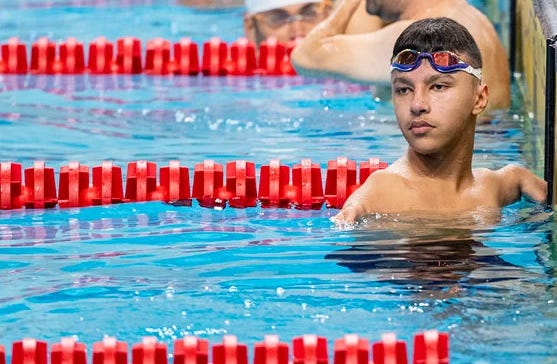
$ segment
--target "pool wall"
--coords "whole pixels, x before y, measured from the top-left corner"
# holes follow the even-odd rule
[[[556,108],[556,81],[557,67],[556,63],[557,41],[557,4],[552,0],[517,0],[514,9],[514,22],[512,40],[511,60],[514,71],[523,76],[522,89],[526,111],[533,120],[533,127],[545,130],[545,141],[539,145],[543,148],[544,162],[544,177],[550,186],[548,192],[548,203],[554,207],[557,193],[557,170],[554,161],[557,154],[555,139],[555,125],[557,121]]]

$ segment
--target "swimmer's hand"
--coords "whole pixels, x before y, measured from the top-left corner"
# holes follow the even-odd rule
[[[346,203],[343,207],[340,212],[331,218],[331,221],[335,223],[335,225],[339,226],[343,226],[347,224],[351,224],[355,222],[362,214],[362,210],[361,206],[350,203]]]

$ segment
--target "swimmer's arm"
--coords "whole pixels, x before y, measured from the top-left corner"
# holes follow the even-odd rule
[[[512,203],[520,199],[524,195],[540,204],[546,202],[547,196],[547,182],[537,176],[531,171],[521,166],[513,165],[508,165],[496,172],[502,176],[503,189],[502,187],[504,205]]]
[[[389,78],[389,61],[395,40],[402,31],[410,22],[396,22],[377,31],[363,34],[345,34],[351,17],[358,6],[360,0],[345,0],[336,7],[330,17],[319,24],[297,45],[292,54],[292,62],[297,71],[302,75],[317,76],[338,76],[351,80],[365,82],[374,82],[378,81],[387,82]]]
[[[368,14],[366,10],[366,0],[361,0],[359,6],[356,11],[352,15],[348,24],[344,32],[346,34],[358,34],[367,33],[379,30],[387,24],[380,18],[380,17]]]
[[[386,194],[383,190],[383,194],[379,193],[382,190],[380,185],[382,185],[381,178],[377,178],[381,172],[379,171],[371,175],[366,181],[366,182],[350,195],[344,204],[340,212],[331,219],[337,224],[352,223],[362,217],[377,211],[380,207],[381,203],[381,198]]]

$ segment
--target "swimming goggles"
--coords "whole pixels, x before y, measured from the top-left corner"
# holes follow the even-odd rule
[[[285,10],[279,8],[260,13],[264,20],[268,26],[275,29],[297,21],[308,23],[315,23],[321,20],[323,12],[326,6],[328,6],[326,2],[321,3],[311,3],[306,5],[296,14],[292,14]]]
[[[396,70],[404,72],[411,71],[419,67],[423,58],[428,59],[432,67],[439,72],[444,73],[449,73],[459,71],[464,71],[476,77],[480,80],[482,79],[482,72],[480,68],[475,68],[461,60],[458,55],[450,51],[420,52],[409,49],[404,49],[392,58],[390,71]]]

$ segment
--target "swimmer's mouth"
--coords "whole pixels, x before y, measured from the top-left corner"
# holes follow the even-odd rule
[[[414,129],[425,128],[432,128],[434,127],[430,124],[424,121],[413,121],[410,125],[410,130]]]

